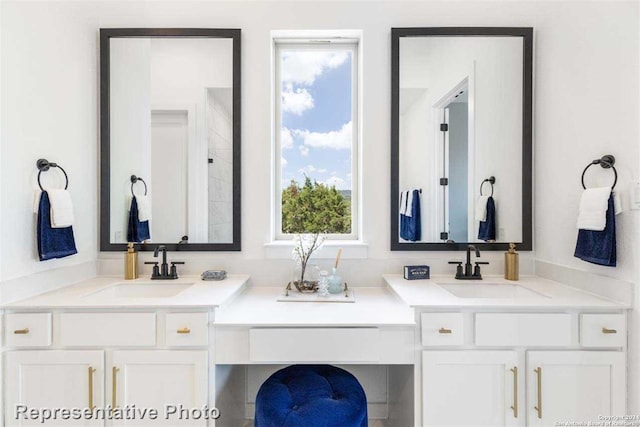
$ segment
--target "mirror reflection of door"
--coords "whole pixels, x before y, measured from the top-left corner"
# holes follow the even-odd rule
[[[461,90],[445,108],[448,128],[448,145],[445,156],[448,161],[448,185],[444,187],[448,193],[448,241],[464,242],[473,240],[468,231],[468,218],[467,214],[469,210],[468,201],[468,159],[469,155],[468,132],[468,96],[466,90]]]

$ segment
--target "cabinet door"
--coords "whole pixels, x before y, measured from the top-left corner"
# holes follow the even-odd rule
[[[527,410],[528,426],[553,426],[560,422],[598,422],[598,416],[625,414],[625,392],[626,388],[625,371],[625,355],[621,352],[570,351],[562,352],[527,352]]]
[[[440,427],[444,426],[477,427],[519,426],[524,424],[523,414],[519,414],[516,388],[518,371],[517,367],[518,363],[517,353],[513,351],[468,351],[424,351],[422,359],[422,382],[423,426]]]
[[[41,351],[12,351],[5,353],[5,403],[5,422],[7,426],[30,426],[34,425],[65,426],[103,426],[103,420],[63,420],[60,412],[58,418],[42,423],[37,419],[25,420],[23,415],[17,412],[18,405],[23,405],[29,408],[45,408],[53,411],[58,408],[71,410],[75,408],[84,409],[92,405],[99,408],[103,406],[104,355],[102,351],[59,351],[45,350]]]
[[[158,411],[157,419],[153,420],[147,416],[143,419],[114,421],[113,425],[132,426],[148,425],[185,426],[206,426],[206,418],[195,419],[190,415],[179,420],[180,412],[165,417],[167,405],[180,406],[187,411],[194,409],[202,409],[207,403],[207,351],[187,351],[173,350],[171,351],[115,351],[112,356],[112,363],[107,374],[107,389],[110,396],[107,403],[121,408],[134,406],[138,409],[154,409]]]

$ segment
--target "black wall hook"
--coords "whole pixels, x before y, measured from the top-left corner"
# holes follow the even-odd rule
[[[614,181],[612,186],[612,190],[614,189],[617,183],[618,176],[617,171],[614,165],[615,163],[615,157],[612,155],[605,155],[598,159],[594,160],[585,167],[582,173],[581,178],[581,182],[584,190],[587,188],[584,182],[584,177],[586,172],[591,166],[596,165],[600,165],[604,169],[612,169],[614,173]]]
[[[50,170],[50,168],[56,168],[60,169],[63,173],[66,181],[64,189],[68,189],[69,180],[66,171],[60,166],[56,163],[50,162],[46,159],[41,158],[36,161],[36,166],[39,171],[37,178],[38,184],[41,190],[41,191],[45,191],[41,183],[40,177],[42,172],[46,172]]]

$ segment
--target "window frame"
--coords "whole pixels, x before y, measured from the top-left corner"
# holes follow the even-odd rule
[[[327,241],[338,242],[342,241],[356,243],[362,241],[361,158],[361,130],[362,126],[361,107],[361,35],[359,31],[332,31],[326,32],[304,31],[286,31],[284,32],[272,32],[272,61],[271,65],[272,107],[271,121],[272,125],[272,171],[271,178],[272,182],[271,201],[271,242],[284,242],[291,241],[294,234],[282,232],[282,173],[281,162],[282,154],[281,139],[282,117],[281,74],[281,52],[286,49],[323,50],[331,49],[351,51],[351,119],[353,136],[351,150],[351,232],[347,234],[326,233]]]

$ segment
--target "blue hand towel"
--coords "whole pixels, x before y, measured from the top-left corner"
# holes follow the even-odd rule
[[[129,214],[128,228],[127,233],[127,241],[130,242],[142,243],[143,241],[151,239],[150,238],[149,221],[139,221],[138,207],[136,197],[133,197],[131,203]]]
[[[411,207],[406,207],[411,210],[411,216],[408,216],[401,214],[401,236],[404,240],[413,241],[417,241],[421,240],[421,218],[420,197],[419,190],[413,190]],[[409,197],[406,198],[408,201]]]
[[[72,226],[61,228],[52,228],[51,223],[51,209],[49,197],[47,191],[42,191],[38,205],[37,226],[37,240],[38,252],[40,261],[43,261],[56,258],[63,258],[77,253]]]
[[[588,262],[604,266],[615,267],[617,262],[616,248],[615,211],[613,195],[610,195],[606,215],[606,222],[605,229],[601,231],[596,231],[580,229],[578,235],[574,256]]]
[[[479,224],[478,239],[486,241],[496,240],[496,212],[494,199],[490,196],[487,200],[486,213],[486,217],[485,221],[480,221]]]
[[[419,190],[413,190],[413,194],[411,210],[411,217],[408,217],[408,227],[410,236],[412,241],[417,241],[421,240],[421,216],[420,195]]]

